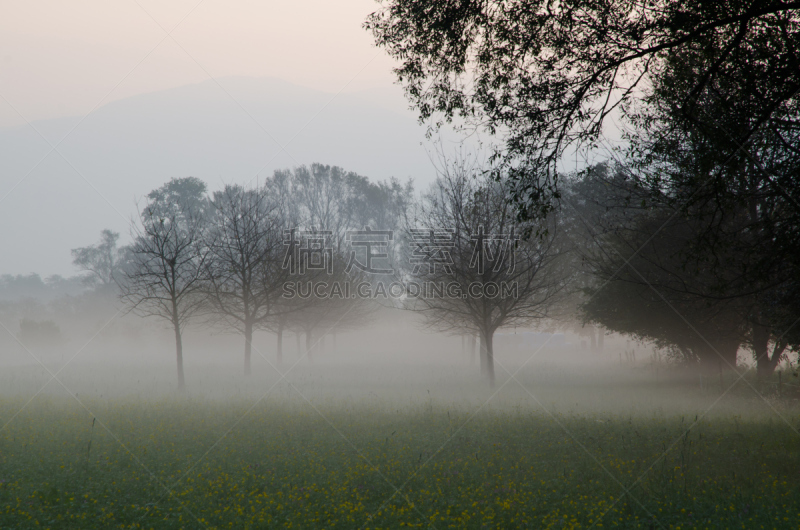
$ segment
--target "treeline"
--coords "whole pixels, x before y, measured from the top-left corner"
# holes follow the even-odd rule
[[[282,363],[284,332],[305,334],[307,357],[313,357],[317,341],[328,333],[367,325],[382,307],[420,312],[431,329],[478,339],[482,373],[493,384],[495,367],[493,337],[498,329],[546,322],[553,326],[589,324],[655,344],[682,365],[708,372],[734,368],[742,348],[753,352],[760,377],[771,375],[778,363],[800,347],[800,336],[794,253],[784,252],[790,242],[769,235],[785,227],[786,215],[794,215],[783,197],[763,197],[756,206],[731,192],[730,202],[723,203],[718,189],[715,209],[702,202],[676,201],[676,189],[649,185],[635,166],[602,164],[566,177],[558,207],[539,217],[520,216],[509,198],[512,189],[507,180],[496,180],[472,157],[443,162],[436,181],[424,192],[416,196],[410,183],[374,183],[356,174],[321,164],[281,171],[251,186],[231,185],[208,195],[204,182],[192,177],[174,179],[148,195],[134,226],[131,245],[117,247],[118,235],[104,230],[97,245],[73,250],[74,263],[89,273],[84,279],[99,292],[114,292],[130,311],[167,322],[174,331],[179,386],[184,386],[182,334],[192,322],[242,334],[244,341],[244,372],[250,373],[253,332],[270,331],[276,336],[276,363]],[[688,181],[679,190],[700,201],[702,189],[692,192]]]
[[[374,225],[395,231],[408,208],[412,197],[411,183],[371,183],[367,178],[334,166],[314,165],[274,173],[271,177],[250,186],[229,185],[209,195],[205,183],[194,177],[176,178],[148,194],[132,230],[133,242],[121,248],[116,245],[118,235],[104,230],[98,244],[72,251],[74,261],[98,287],[114,285],[125,307],[140,316],[164,319],[174,330],[179,386],[184,386],[182,333],[190,323],[210,324],[224,330],[240,332],[244,339],[244,371],[250,373],[253,333],[259,329],[277,333],[277,362],[281,363],[283,331],[303,332],[311,356],[317,337],[335,328],[339,330],[363,323],[368,317],[368,300],[316,299],[284,296],[284,284],[299,273],[288,264],[286,257],[303,252],[303,278],[309,281],[343,274],[345,232]],[[304,249],[289,248],[288,237],[301,229],[306,235]]]
[[[5,274],[0,277],[0,302],[22,298],[30,298],[42,301],[47,301],[64,296],[77,295],[84,291],[84,285],[82,279],[77,277],[65,278],[59,275],[54,275],[43,279],[39,274],[33,273],[25,275],[13,275]]]
[[[280,171],[252,186],[230,185],[208,195],[204,182],[192,177],[174,179],[148,195],[134,227],[132,244],[117,248],[117,235],[105,230],[97,245],[73,250],[74,263],[84,269],[99,289],[114,284],[124,305],[140,316],[162,319],[174,329],[179,386],[184,386],[182,334],[188,324],[199,323],[242,334],[244,341],[244,372],[250,373],[253,333],[259,329],[276,334],[276,364],[282,361],[284,332],[291,331],[305,335],[307,356],[312,357],[321,335],[367,324],[381,306],[420,312],[426,325],[437,330],[474,337],[480,344],[482,371],[490,382],[494,381],[493,335],[501,327],[526,325],[556,316],[567,296],[574,271],[568,266],[571,248],[556,215],[535,221],[519,220],[507,199],[508,187],[491,179],[470,159],[446,163],[434,184],[424,193],[415,197],[411,183],[372,183],[366,178],[339,168],[319,164]]]

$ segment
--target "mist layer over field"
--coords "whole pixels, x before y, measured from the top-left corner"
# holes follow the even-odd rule
[[[120,347],[118,340],[90,345],[76,355],[66,348],[40,355],[40,365],[27,350],[16,351],[0,376],[0,393],[7,399],[69,398],[156,402],[175,400],[222,405],[233,402],[302,403],[386,411],[427,406],[461,411],[518,410],[618,416],[667,415],[698,413],[738,413],[770,410],[771,402],[749,399],[757,394],[750,380],[735,373],[702,377],[657,360],[652,350],[640,346],[636,362],[621,357],[629,341],[608,339],[603,353],[580,349],[580,337],[572,335],[572,341],[556,346],[547,343],[565,339],[563,334],[540,333],[541,343],[526,350],[500,345],[496,354],[497,380],[494,388],[487,385],[477,368],[478,358],[464,347],[460,339],[416,330],[406,321],[396,329],[387,324],[374,329],[329,336],[316,344],[313,359],[289,336],[282,364],[275,361],[274,335],[258,334],[255,341],[252,374],[242,377],[240,337],[199,333],[187,337],[186,389],[177,392],[169,342],[162,334],[140,339],[141,349],[132,344]]]
[[[405,318],[389,318],[360,331],[327,336],[315,346],[313,358],[289,336],[281,365],[276,364],[274,334],[257,334],[251,375],[244,377],[241,368],[241,337],[197,331],[187,333],[186,387],[177,391],[167,335],[151,329],[134,340],[109,336],[72,357],[75,349],[38,351],[41,364],[33,361],[33,348],[19,349],[3,367],[0,382],[0,521],[15,527],[98,528],[114,526],[158,528],[287,527],[529,527],[588,528],[601,525],[636,527],[751,524],[792,520],[796,514],[799,416],[792,402],[769,393],[765,400],[754,392],[752,379],[730,372],[706,380],[658,361],[653,351],[619,337],[607,337],[602,353],[583,348],[578,334],[518,332],[538,339],[535,348],[515,348],[514,333],[500,336],[496,351],[497,378],[494,388],[487,385],[462,338],[422,332]],[[623,355],[636,346],[636,360]]]

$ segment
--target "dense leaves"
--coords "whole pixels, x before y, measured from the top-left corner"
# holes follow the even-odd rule
[[[560,195],[557,165],[566,147],[575,143],[586,145],[599,137],[610,113],[619,108],[624,117],[630,113],[629,105],[649,89],[654,72],[661,80],[670,68],[685,67],[692,71],[679,87],[682,113],[693,121],[708,125],[718,116],[705,116],[697,110],[707,92],[719,84],[738,85],[738,94],[727,93],[725,99],[748,117],[748,125],[736,134],[735,141],[744,142],[784,108],[796,104],[796,91],[800,87],[798,13],[800,3],[777,1],[690,2],[570,1],[522,0],[495,2],[483,0],[390,0],[368,18],[365,27],[373,33],[376,43],[401,62],[395,72],[422,121],[434,117],[498,135],[495,157],[502,162],[503,174],[516,183],[515,196],[523,216],[548,211]]]

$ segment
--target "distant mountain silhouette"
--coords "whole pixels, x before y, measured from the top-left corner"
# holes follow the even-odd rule
[[[432,180],[435,172],[423,145],[425,133],[398,93],[380,89],[353,94],[327,94],[273,79],[230,77],[127,98],[104,105],[83,120],[77,117],[38,121],[32,124],[53,144],[63,141],[58,148],[68,162],[55,152],[45,158],[51,147],[29,126],[0,129],[0,199],[7,194],[35,165],[40,164],[0,204],[0,247],[4,255],[0,273],[75,273],[70,267],[70,248],[92,244],[104,227],[128,234],[127,219],[134,213],[134,197],[140,198],[172,177],[192,175],[204,179],[212,190],[230,182],[243,183],[270,175],[274,169],[318,162],[337,165],[379,181],[394,176],[404,181],[410,177],[423,186]]]

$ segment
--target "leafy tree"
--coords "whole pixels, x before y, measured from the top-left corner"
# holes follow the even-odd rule
[[[631,180],[641,189],[640,196],[654,206],[671,210],[673,215],[692,220],[692,237],[686,240],[679,255],[685,276],[702,269],[704,283],[693,282],[692,296],[705,298],[708,305],[738,298],[750,329],[746,339],[754,353],[760,377],[771,374],[787,349],[796,349],[799,334],[794,325],[800,318],[794,294],[798,276],[800,229],[798,174],[800,170],[800,108],[795,98],[776,103],[774,94],[789,87],[774,85],[766,75],[784,36],[774,34],[775,28],[764,28],[760,38],[745,48],[734,51],[732,58],[739,66],[750,65],[750,75],[738,75],[729,65],[721,69],[712,81],[696,92],[691,106],[687,106],[685,93],[696,84],[710,53],[703,46],[689,49],[684,57],[666,59],[636,109],[630,112],[635,129],[629,134],[628,160]]]
[[[274,178],[286,180],[290,189],[288,195],[296,211],[296,219],[308,228],[312,226],[331,231],[336,248],[340,251],[346,243],[346,231],[370,226],[379,230],[389,230],[397,228],[407,211],[413,198],[413,189],[410,181],[404,185],[394,178],[387,182],[372,183],[368,178],[338,167],[315,163],[310,166],[301,166],[292,170],[277,171]]]
[[[11,275],[5,274],[0,277],[0,298],[7,299],[21,298],[25,297],[42,298],[48,294],[48,285],[37,273],[33,273],[26,275]]]
[[[589,295],[580,307],[586,319],[618,332],[653,342],[672,351],[681,359],[708,371],[736,366],[738,348],[752,339],[752,312],[760,297],[758,289],[741,292],[742,265],[734,248],[713,248],[697,244],[713,211],[701,206],[679,211],[662,202],[647,203],[653,190],[642,189],[623,167],[611,171],[601,166],[587,173],[565,193],[564,202],[575,211],[575,216],[584,226],[580,253],[588,275],[594,278],[582,288]],[[737,223],[736,216],[731,216],[727,222]]]
[[[740,300],[727,300],[711,303],[707,298],[693,294],[693,290],[702,288],[702,282],[708,275],[701,271],[686,274],[678,257],[687,242],[687,227],[670,223],[662,211],[660,215],[643,215],[632,224],[600,235],[603,249],[590,257],[593,272],[598,281],[586,290],[588,296],[581,308],[586,320],[617,332],[656,343],[660,347],[672,350],[685,362],[698,365],[706,372],[716,371],[720,366],[726,369],[736,366],[737,353],[747,333],[747,320]]]
[[[364,26],[400,65],[395,72],[422,121],[438,116],[435,126],[457,118],[466,130],[478,129],[503,138],[494,155],[501,163],[494,175],[515,181],[513,193],[524,216],[550,211],[559,195],[557,164],[569,144],[589,144],[601,135],[604,122],[616,108],[625,118],[650,81],[678,63],[689,64],[693,74],[680,85],[680,111],[697,124],[710,124],[718,115],[705,115],[698,109],[709,90],[721,84],[738,85],[742,90],[726,99],[748,118],[747,127],[737,132],[736,140],[741,143],[767,126],[783,109],[797,105],[797,92],[800,87],[800,46],[799,3],[788,1],[753,1],[711,2],[700,0],[677,2],[658,0],[650,2],[517,0],[496,3],[477,0],[386,0],[382,9],[370,15]]]
[[[395,178],[386,183],[371,183],[368,178],[335,166],[313,164],[288,170],[276,171],[273,181],[283,182],[285,209],[292,212],[290,226],[306,234],[315,230],[327,232],[324,236],[326,247],[330,250],[331,272],[307,269],[303,275],[291,278],[305,285],[324,282],[331,286],[335,283],[349,282],[354,286],[362,282],[380,279],[378,275],[366,275],[355,269],[345,274],[349,261],[349,254],[355,250],[348,240],[348,234],[369,227],[375,230],[397,230],[412,200],[412,184],[401,185]],[[365,324],[374,312],[375,303],[361,298],[349,299],[334,296],[322,298],[293,296],[290,300],[284,299],[283,303],[288,307],[271,326],[278,336],[280,353],[282,349],[282,333],[284,329],[293,329],[305,333],[307,354],[311,359],[317,341],[322,340],[325,333]],[[396,248],[392,246],[388,249],[390,262]]]
[[[317,346],[327,334],[343,328],[359,324],[363,325],[368,319],[362,308],[366,305],[364,300],[354,299],[347,299],[342,296],[328,296],[330,287],[335,283],[341,284],[352,279],[344,272],[346,262],[340,252],[333,252],[328,259],[332,260],[330,275],[324,270],[307,270],[291,278],[292,289],[285,289],[283,302],[289,309],[277,316],[274,331],[280,335],[284,330],[294,330],[299,334],[305,334],[305,356],[312,362],[318,350]],[[322,297],[315,295],[314,288],[324,284],[328,289],[321,289]],[[334,246],[329,235],[327,245],[329,249]],[[300,259],[306,261],[305,256]]]
[[[115,279],[124,260],[125,250],[118,248],[117,243],[120,235],[110,230],[102,230],[100,240],[97,244],[72,250],[73,263],[83,270],[89,273],[85,281],[90,285],[107,288],[115,284]]]
[[[178,211],[182,214],[188,216],[203,215],[208,213],[210,208],[206,194],[207,186],[201,179],[194,177],[184,177],[182,178],[174,178],[161,187],[150,192],[147,197],[150,201],[148,207],[152,209],[170,209],[175,205],[179,205]]]

